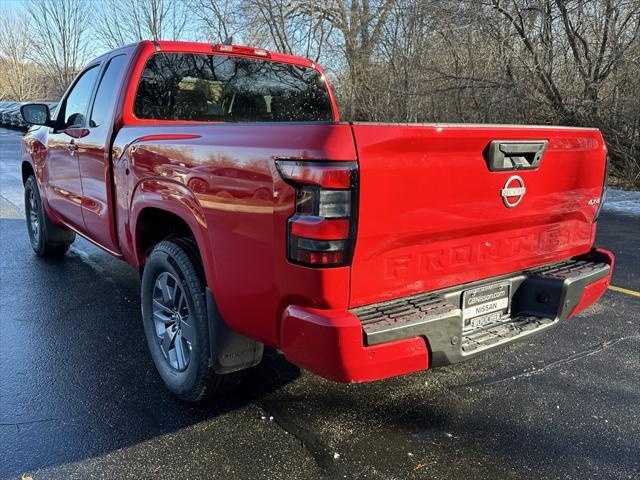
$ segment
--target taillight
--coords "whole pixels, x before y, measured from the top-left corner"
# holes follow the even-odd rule
[[[322,162],[277,160],[276,165],[282,178],[296,189],[296,205],[295,212],[288,220],[287,256],[291,262],[314,267],[336,267],[350,264],[353,253],[356,223],[355,217],[357,198],[357,164],[353,162]]]

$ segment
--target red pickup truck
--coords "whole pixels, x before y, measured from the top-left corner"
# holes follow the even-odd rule
[[[90,63],[76,78],[52,114],[44,104],[23,105],[23,118],[33,126],[24,138],[22,164],[28,232],[33,250],[40,256],[63,255],[78,234],[140,270],[142,315],[150,353],[167,388],[183,399],[196,401],[229,385],[235,373],[259,363],[265,345],[279,349],[290,362],[340,383],[370,381],[465,360],[547,329],[587,308],[605,292],[612,274],[614,255],[593,245],[606,174],[606,147],[598,129],[539,126],[362,123],[341,121],[330,85],[320,66],[306,59],[237,45],[144,41],[109,52]]]

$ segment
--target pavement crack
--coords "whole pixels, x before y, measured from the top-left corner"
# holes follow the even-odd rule
[[[273,416],[275,422],[282,430],[296,438],[309,453],[322,472],[326,474],[327,478],[337,478],[338,471],[337,466],[330,449],[326,444],[319,439],[317,435],[291,420],[289,416],[274,411],[262,402],[256,402],[256,405],[265,412],[267,417]]]
[[[613,340],[609,340],[581,351],[570,354],[548,363],[540,367],[532,367],[521,370],[514,371],[498,377],[494,377],[486,381],[482,380],[465,384],[457,387],[453,390],[459,390],[471,387],[484,387],[489,386],[507,381],[511,381],[540,374],[542,373],[596,354],[608,349],[625,340],[636,339],[640,338],[637,334],[618,338]]]
[[[56,418],[49,418],[47,419],[41,419],[31,420],[16,422],[4,422],[0,423],[0,426],[19,426],[32,424],[43,423],[59,420]]]
[[[16,433],[19,434],[21,433],[21,427],[43,423],[53,422],[60,420],[57,418],[49,418],[43,419],[30,420],[15,422],[4,422],[0,423],[0,427],[15,427]]]

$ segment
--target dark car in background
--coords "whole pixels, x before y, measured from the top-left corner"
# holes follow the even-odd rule
[[[4,114],[19,105],[19,102],[11,101],[2,101],[4,102],[0,102],[0,123],[5,124],[4,118]]]
[[[13,105],[7,108],[2,111],[1,121],[4,126],[11,126],[12,116],[15,112],[20,113],[20,106],[26,102],[15,102]]]
[[[26,127],[26,124],[22,119],[19,108],[18,110],[12,110],[9,116],[9,120],[8,125],[15,127]]]

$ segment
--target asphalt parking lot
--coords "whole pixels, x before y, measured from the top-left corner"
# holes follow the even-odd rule
[[[148,354],[140,318],[138,276],[132,269],[80,239],[62,261],[44,261],[32,255],[20,211],[19,132],[0,130],[0,479],[134,478],[365,479],[601,479],[640,478],[640,298],[632,293],[640,290],[640,216],[604,211],[599,222],[598,244],[618,254],[613,284],[627,290],[609,290],[598,304],[577,317],[541,335],[467,363],[369,384],[341,386],[297,369],[271,350],[260,366],[250,371],[236,393],[225,401],[195,406],[176,401],[164,388]]]

